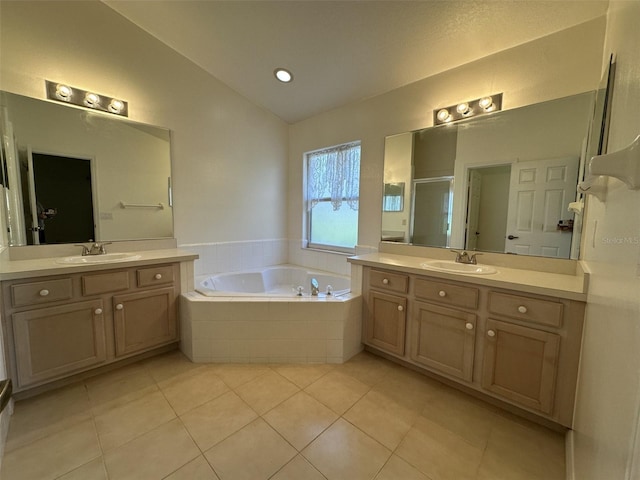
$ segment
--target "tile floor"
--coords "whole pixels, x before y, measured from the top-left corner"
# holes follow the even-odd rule
[[[16,404],[0,478],[7,480],[37,479],[120,480],[186,479],[191,480],[290,480],[467,480],[565,479],[563,436],[513,416],[423,376],[364,352],[342,365],[276,365],[192,364],[179,352],[171,352]]]

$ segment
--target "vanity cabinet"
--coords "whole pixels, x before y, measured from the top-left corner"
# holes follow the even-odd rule
[[[379,352],[388,358],[420,368],[493,398],[566,426],[571,426],[581,342],[585,303],[580,301],[528,293],[475,283],[439,278],[425,274],[408,273],[365,266],[363,270],[363,343],[371,350]]]
[[[487,319],[484,344],[485,348],[481,382],[482,388],[488,390],[517,403],[548,414],[552,413],[556,377],[558,369],[560,338],[558,334],[496,320]]]
[[[142,351],[177,339],[177,325],[174,288],[164,288],[121,295],[113,297],[114,313],[115,355],[119,357]]]
[[[5,344],[10,371],[18,392],[32,388],[84,371],[178,341],[177,314],[177,298],[180,292],[179,263],[140,267],[118,268],[33,279],[7,281],[1,282],[4,311]]]
[[[414,305],[412,317],[412,343],[410,353],[410,358],[417,363],[439,372],[467,381],[472,381],[475,345],[476,315],[459,310],[416,301]]]
[[[370,289],[368,301],[364,303],[368,320],[363,329],[365,342],[387,352],[397,355],[403,355],[405,351],[405,344],[407,300],[406,296],[397,294],[406,294],[409,282],[409,276],[386,272],[371,270],[368,277]]]
[[[100,364],[106,361],[106,349],[104,317],[104,306],[102,300],[94,300],[53,307],[38,308],[13,314],[13,324],[17,373],[19,380],[18,386],[35,384],[70,373]]]

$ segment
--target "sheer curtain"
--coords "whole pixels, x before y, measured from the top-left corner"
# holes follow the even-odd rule
[[[308,154],[307,187],[308,205],[309,211],[322,200],[330,200],[334,211],[339,210],[344,200],[352,210],[358,210],[359,198],[360,152],[360,143],[351,143],[314,152]]]

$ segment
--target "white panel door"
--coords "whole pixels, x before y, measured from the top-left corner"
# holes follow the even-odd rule
[[[563,158],[514,163],[511,172],[509,202],[505,248],[506,253],[564,258],[570,257],[572,231],[560,231],[557,227],[559,220],[573,219],[573,214],[568,211],[568,204],[575,199],[579,160],[576,156]]]

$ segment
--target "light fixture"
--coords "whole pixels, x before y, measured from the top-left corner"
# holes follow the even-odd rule
[[[112,99],[108,106],[108,110],[112,113],[113,113],[117,114],[121,112],[124,107],[124,103],[120,100],[114,99]]]
[[[464,115],[466,114],[470,111],[469,104],[465,102],[460,104],[459,104],[456,109],[459,114]]]
[[[67,101],[71,96],[73,92],[73,91],[69,86],[61,84],[57,84],[59,85],[56,85],[56,91],[55,93],[56,97],[62,100]]]
[[[433,110],[435,125],[443,124],[492,112],[501,110],[502,104],[502,93],[482,97],[478,99],[457,103],[459,104]]]
[[[440,109],[437,113],[436,118],[442,123],[444,123],[451,120],[451,115],[448,110],[449,109]]]
[[[122,116],[128,116],[128,103],[124,101],[66,85],[61,83],[53,82],[45,80],[46,90],[48,99],[58,101],[77,106],[114,114]]]
[[[288,70],[284,68],[278,68],[274,70],[274,74],[277,79],[281,82],[285,83],[289,83],[293,80],[293,76],[291,72]]]
[[[491,111],[494,106],[492,97],[488,96],[490,97],[485,97],[481,98],[478,102],[479,106],[486,111]]]
[[[96,108],[100,103],[100,98],[97,94],[93,93],[86,93],[85,95],[84,102],[83,102],[85,106],[92,108]]]

